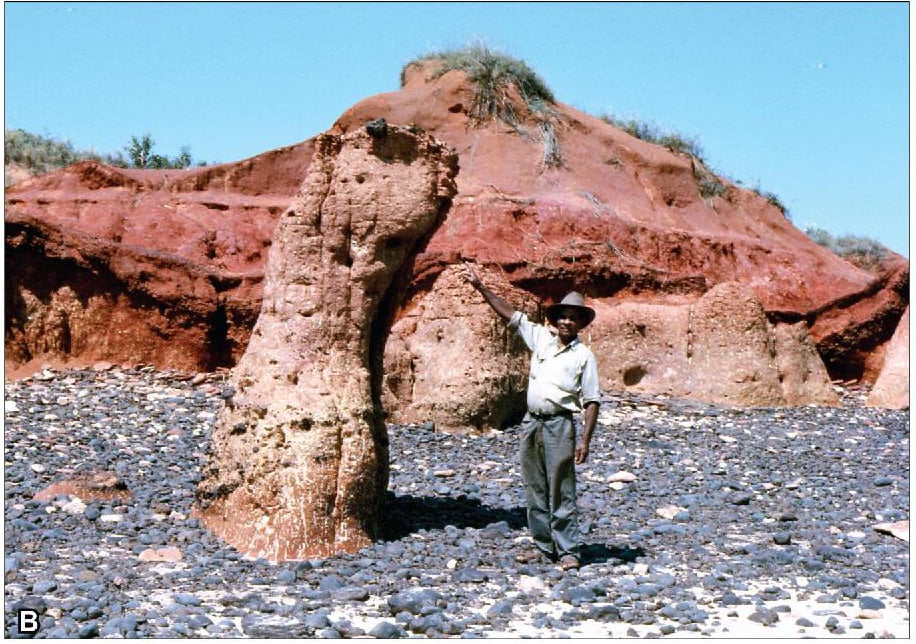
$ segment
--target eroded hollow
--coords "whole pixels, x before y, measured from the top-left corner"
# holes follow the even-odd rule
[[[644,367],[640,365],[635,365],[627,368],[623,373],[623,380],[625,385],[629,387],[639,384],[648,373]]]

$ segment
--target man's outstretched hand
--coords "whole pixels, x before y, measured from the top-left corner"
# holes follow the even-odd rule
[[[467,262],[463,262],[463,269],[461,275],[466,281],[476,288],[478,288],[481,284],[479,277],[471,264]]]
[[[464,279],[483,295],[487,302],[500,317],[507,321],[510,320],[514,312],[512,306],[507,302],[495,294],[483,284],[472,265],[464,261],[463,268],[461,275]]]

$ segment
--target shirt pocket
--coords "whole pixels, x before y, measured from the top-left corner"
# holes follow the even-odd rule
[[[529,375],[533,379],[537,378],[543,372],[544,364],[547,361],[548,355],[542,352],[534,352],[530,361]]]

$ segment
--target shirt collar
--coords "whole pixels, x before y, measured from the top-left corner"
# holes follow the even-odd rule
[[[554,344],[558,353],[566,350],[570,350],[574,348],[581,341],[578,335],[566,345],[562,345],[559,341],[558,335],[554,332]]]

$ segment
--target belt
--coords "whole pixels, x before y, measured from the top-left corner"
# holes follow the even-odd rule
[[[571,417],[574,413],[566,409],[553,413],[536,413],[529,410],[528,413],[531,417],[538,419],[547,419],[559,417]]]

